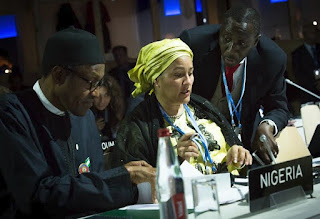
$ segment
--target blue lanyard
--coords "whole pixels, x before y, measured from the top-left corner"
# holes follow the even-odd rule
[[[211,158],[209,153],[207,140],[206,139],[199,128],[187,104],[184,104],[184,107],[191,122],[197,133],[198,133],[200,137],[201,138],[195,137],[191,139],[198,147],[203,158],[203,160],[206,165],[208,160],[211,164],[213,173],[214,172],[218,171],[217,170],[214,163]],[[163,109],[159,102],[158,101],[159,108],[163,116],[168,123],[175,129],[180,133],[183,135],[185,134],[178,126],[174,125],[172,121],[167,114]],[[202,144],[202,147],[199,143],[199,140]],[[204,149],[204,154],[202,149],[202,148]]]
[[[236,126],[234,120],[234,115],[236,115],[238,121],[238,125],[240,129],[242,127],[241,122],[242,100],[244,94],[245,88],[246,74],[247,58],[245,58],[244,63],[243,76],[242,83],[241,96],[236,106],[228,87],[226,78],[225,73],[224,63],[222,57],[221,60],[221,67],[223,79],[224,86],[228,104],[229,112],[230,114],[232,127],[235,128]],[[236,109],[239,108],[239,110]]]

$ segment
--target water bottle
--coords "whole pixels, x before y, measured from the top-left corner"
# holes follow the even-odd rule
[[[170,139],[170,133],[168,128],[158,129],[158,143],[157,166],[157,198],[159,203],[160,209],[160,219],[183,219],[187,218],[187,211],[185,199],[183,181],[179,163],[176,155],[173,149]]]

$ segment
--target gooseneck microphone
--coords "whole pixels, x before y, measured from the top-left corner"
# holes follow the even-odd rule
[[[285,80],[288,84],[292,85],[305,92],[308,93],[308,94],[313,96],[320,100],[320,96],[319,96],[312,92],[304,88],[288,79],[285,79]]]
[[[276,158],[275,158],[270,146],[268,142],[267,138],[264,134],[260,136],[259,140],[263,143],[265,148],[266,148],[268,152],[270,157],[274,164],[277,164]]]

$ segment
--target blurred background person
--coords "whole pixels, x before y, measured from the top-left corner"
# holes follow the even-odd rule
[[[97,96],[94,97],[94,101],[91,109],[94,114],[96,121],[97,126],[100,133],[101,139],[102,148],[104,152],[104,160],[108,159],[108,156],[112,150],[113,145],[114,147],[118,126],[120,122],[124,118],[125,110],[125,104],[122,90],[117,81],[113,77],[109,75],[105,75],[103,84],[97,89]]]
[[[118,80],[119,83],[122,89],[123,89],[124,97],[127,103],[128,98],[130,98],[131,93],[134,89],[134,84],[129,78],[127,72],[136,65],[135,64],[135,63],[130,61],[129,57],[128,56],[127,47],[120,45],[119,46],[115,46],[112,50],[113,55],[116,63],[117,65],[116,67],[110,70],[109,74]]]
[[[0,67],[7,66],[5,67],[12,68],[12,64],[10,60],[9,55],[7,51],[1,48],[0,49]]]
[[[12,68],[13,66],[10,60],[9,53],[4,49],[0,48],[0,85],[4,87],[8,87],[7,80],[8,82],[8,75],[12,72]]]
[[[23,75],[20,73],[17,67],[13,67],[12,72],[13,73],[9,74],[8,81],[10,90],[14,92],[21,91],[30,88],[29,86],[24,85]]]
[[[10,89],[7,88],[7,87],[0,85],[0,96],[4,94],[12,92],[10,90]]]
[[[19,91],[22,90],[29,88],[29,87],[24,85],[23,82],[23,76],[20,70],[19,66],[12,64],[12,60],[10,59],[8,51],[4,50],[5,49],[0,49],[0,72],[1,82],[2,86],[6,87],[13,92]]]
[[[317,26],[310,23],[303,26],[303,38],[304,42],[302,46],[298,47],[292,54],[293,72],[298,84],[301,86],[318,95],[320,95],[320,71],[319,73],[320,65],[320,46],[317,42],[319,34],[319,30]],[[299,97],[301,104],[308,102],[313,102],[320,100],[302,91],[299,91]]]

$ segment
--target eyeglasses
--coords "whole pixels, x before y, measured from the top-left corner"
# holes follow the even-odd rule
[[[93,92],[95,90],[104,83],[104,80],[102,79],[98,81],[91,81],[87,79],[76,73],[77,72],[70,68],[63,68],[66,70],[74,74],[79,78],[83,80],[89,84],[90,86],[88,90],[91,92]]]

